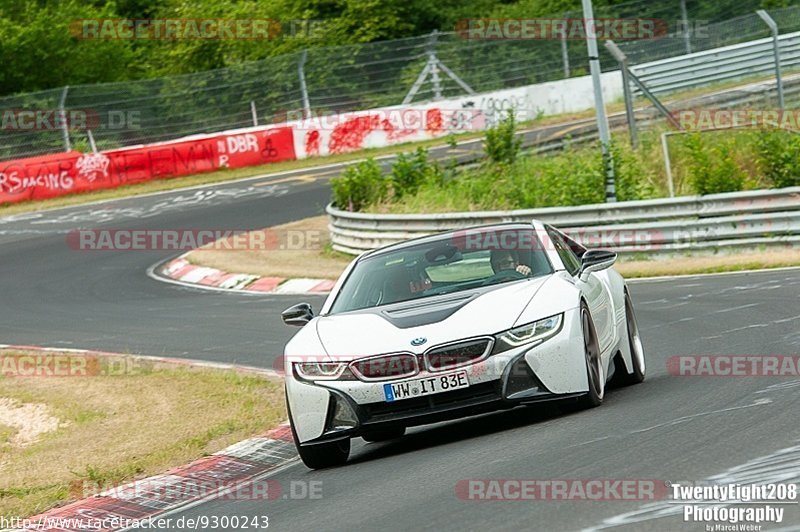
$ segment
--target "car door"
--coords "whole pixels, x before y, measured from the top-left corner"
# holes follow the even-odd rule
[[[614,342],[614,319],[609,288],[596,273],[590,273],[583,281],[578,275],[581,265],[581,260],[578,254],[585,249],[565,235],[551,227],[547,227],[555,249],[575,283],[584,295],[593,319],[598,338],[601,353],[605,354]]]

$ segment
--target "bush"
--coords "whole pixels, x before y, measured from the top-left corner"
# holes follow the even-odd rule
[[[615,182],[617,201],[629,201],[653,198],[658,195],[652,183],[656,181],[651,169],[647,168],[642,156],[636,152],[627,144],[612,142],[611,147],[615,171]],[[641,145],[641,153],[647,153],[649,146]]]
[[[516,160],[520,150],[522,139],[515,136],[516,128],[516,118],[513,109],[509,109],[506,116],[495,126],[486,130],[484,142],[484,149],[489,160],[495,163],[512,165]]]
[[[710,145],[704,141],[700,133],[685,136],[684,145],[688,150],[689,158],[691,163],[688,170],[690,182],[695,192],[701,195],[739,191],[743,189],[745,181],[745,175],[734,160],[735,148],[735,137],[730,137],[720,140],[714,145]]]
[[[756,141],[757,164],[759,170],[763,175],[775,188],[781,188],[800,185],[800,135],[779,130],[765,130],[759,132]]]
[[[350,211],[360,211],[366,206],[384,201],[388,194],[388,181],[383,177],[380,166],[374,159],[370,158],[357,164],[346,167],[342,175],[331,180],[333,202],[338,208]]]
[[[440,167],[434,162],[429,162],[427,150],[420,147],[412,154],[400,154],[393,165],[391,173],[391,181],[394,199],[399,199],[406,195],[415,195],[423,183],[430,183],[434,185],[442,185],[443,175]]]

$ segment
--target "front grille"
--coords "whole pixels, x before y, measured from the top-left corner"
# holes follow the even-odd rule
[[[410,353],[396,353],[365,358],[356,360],[349,365],[357,376],[363,380],[371,381],[375,380],[394,379],[413,376],[418,373],[418,366],[416,356]]]
[[[436,394],[426,397],[413,398],[392,402],[382,402],[366,404],[362,406],[367,422],[388,419],[410,415],[433,413],[450,408],[478,404],[501,398],[496,381],[472,385],[467,388]]]
[[[437,371],[449,369],[474,363],[486,357],[490,352],[493,345],[493,339],[489,337],[484,337],[433,348],[425,353],[426,364],[428,369],[432,371]]]

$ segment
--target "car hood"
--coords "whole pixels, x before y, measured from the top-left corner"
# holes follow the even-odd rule
[[[350,360],[365,356],[402,351],[421,353],[432,346],[469,337],[494,334],[513,327],[523,311],[550,276],[521,281],[477,291],[467,291],[364,310],[318,317],[307,328],[313,328],[326,352],[332,358],[338,360]],[[425,343],[419,346],[411,346],[411,340],[425,338]]]

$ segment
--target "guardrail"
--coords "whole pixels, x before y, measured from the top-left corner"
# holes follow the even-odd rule
[[[748,42],[631,66],[633,73],[654,93],[658,94],[687,89],[716,82],[762,74],[773,74],[775,68],[772,37]],[[781,64],[784,69],[791,69],[800,66],[800,31],[778,36]]]
[[[487,224],[538,219],[560,228],[588,247],[606,248],[625,254],[671,254],[687,251],[719,250],[781,245],[800,246],[800,186],[790,188],[602,204],[507,211],[492,211],[428,214],[374,214],[343,211],[329,205],[327,210],[333,249],[346,253],[356,254],[404,240],[443,231]]]

